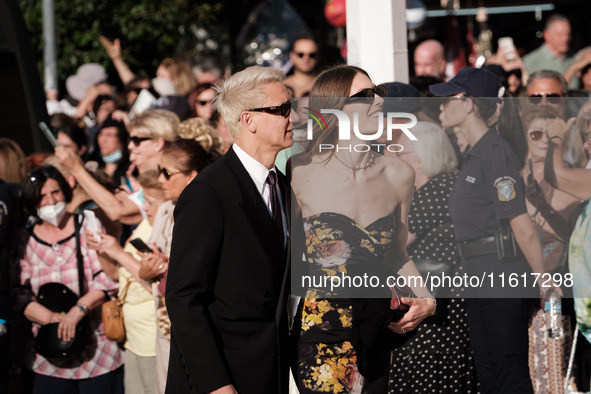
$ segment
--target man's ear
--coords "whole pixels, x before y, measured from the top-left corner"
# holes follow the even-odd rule
[[[256,123],[256,119],[252,115],[252,113],[245,111],[241,113],[240,118],[240,122],[244,125],[246,129],[252,133],[255,133],[257,128]]]

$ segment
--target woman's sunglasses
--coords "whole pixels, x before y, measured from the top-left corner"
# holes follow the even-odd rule
[[[177,174],[184,173],[187,171],[182,171],[172,172],[167,169],[164,167],[160,167],[160,165],[158,165],[158,170],[159,174],[162,174],[167,181],[173,176]]]
[[[529,95],[529,99],[530,103],[535,104],[539,104],[541,103],[543,98],[545,97],[548,103],[551,104],[559,104],[561,99],[562,99],[562,95],[553,93],[548,94],[542,93],[538,93],[540,94],[535,94]]]
[[[260,112],[267,113],[273,115],[279,115],[286,118],[290,115],[291,111],[291,103],[292,102],[288,101],[278,106],[263,107],[245,110],[248,112]]]
[[[150,140],[153,138],[145,137],[132,136],[134,137],[130,137],[129,140],[131,143],[137,147],[138,146],[142,143],[141,142],[148,140]]]
[[[49,178],[54,179],[56,178],[57,169],[54,167],[47,167],[42,169],[41,169],[30,172],[27,176],[27,181],[31,183],[35,183],[44,182]]]
[[[380,97],[387,97],[387,88],[383,85],[378,85],[371,88],[366,88],[351,96],[347,100],[347,102],[351,102],[362,101],[367,98],[372,98],[376,95]]]
[[[538,130],[531,130],[533,131],[528,131],[528,134],[531,140],[536,141],[541,140],[545,133],[544,131]]]
[[[208,104],[212,103],[212,100],[200,100],[196,102],[201,106],[204,106]]]

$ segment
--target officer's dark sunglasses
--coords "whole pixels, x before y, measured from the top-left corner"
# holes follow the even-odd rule
[[[351,96],[347,100],[348,103],[360,101],[364,103],[366,98],[372,98],[376,95],[380,97],[387,97],[387,88],[383,85],[378,85],[371,88],[366,88]]]
[[[530,103],[535,104],[540,104],[543,98],[546,97],[547,102],[551,104],[559,104],[562,97],[562,95],[554,93],[547,94],[543,93],[537,93],[539,94],[535,94],[529,95],[529,99]]]
[[[248,112],[260,112],[267,113],[273,115],[279,115],[286,118],[290,115],[291,111],[291,103],[292,102],[288,101],[278,106],[263,107],[245,110]]]

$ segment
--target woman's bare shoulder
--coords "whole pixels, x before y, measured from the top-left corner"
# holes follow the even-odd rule
[[[381,156],[378,162],[380,162],[383,167],[383,171],[385,176],[389,181],[392,184],[396,186],[414,185],[415,174],[413,169],[410,165],[396,157],[388,156]]]

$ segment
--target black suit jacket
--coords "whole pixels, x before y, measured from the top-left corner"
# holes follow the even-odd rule
[[[286,393],[288,382],[286,301],[288,293],[289,250],[284,250],[268,209],[245,168],[231,148],[225,156],[201,172],[180,196],[174,212],[175,222],[165,298],[172,325],[170,360],[166,393],[204,393],[232,383],[240,394]],[[279,173],[278,178],[288,216],[290,191],[285,177]]]

